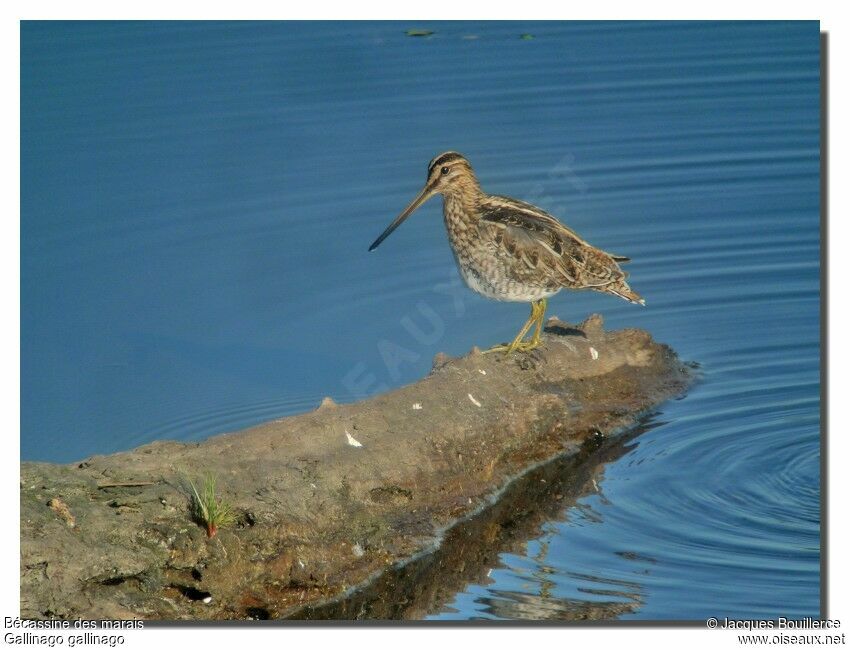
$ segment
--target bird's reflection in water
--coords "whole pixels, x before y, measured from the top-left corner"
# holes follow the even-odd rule
[[[641,583],[592,575],[561,571],[561,580],[566,578],[581,584],[599,584],[597,588],[579,587],[577,591],[587,594],[588,599],[560,597],[556,593],[557,583],[553,577],[560,571],[546,563],[552,538],[558,534],[553,529],[538,541],[539,549],[530,558],[535,562],[523,591],[489,589],[487,596],[476,599],[481,612],[492,618],[514,620],[559,621],[601,620],[616,618],[625,613],[634,613],[642,603]],[[565,512],[567,518],[579,509],[585,519],[592,522],[601,522],[603,517],[589,504],[577,503]],[[592,481],[600,497],[602,492],[598,488],[601,477],[601,471]],[[627,559],[638,559],[637,555],[619,551],[618,555]]]
[[[475,599],[479,617],[519,620],[577,621],[611,619],[637,610],[642,602],[640,583],[598,576],[571,574],[562,568],[555,569],[547,562],[551,541],[564,534],[554,523],[573,519],[591,525],[602,520],[600,512],[581,499],[593,495],[602,498],[601,487],[606,464],[623,456],[633,447],[633,440],[642,433],[661,424],[650,414],[635,429],[615,440],[600,440],[585,446],[579,455],[568,459],[557,459],[530,472],[507,488],[497,503],[451,529],[436,550],[385,573],[368,586],[341,599],[299,610],[290,618],[315,620],[390,619],[416,620],[434,616],[450,620],[453,609],[450,603],[460,592],[493,584],[490,573],[505,567],[503,554],[528,557],[533,566],[527,570],[527,587],[522,590],[486,590],[486,595]],[[556,595],[556,577],[566,577],[582,585],[577,591],[588,595],[587,599]],[[620,552],[620,557],[641,562],[647,559],[628,552]],[[526,556],[532,543],[540,546]]]
[[[575,599],[549,597],[538,594],[496,591],[493,596],[484,598],[478,601],[486,605],[484,611],[491,616],[501,619],[547,621],[613,620],[624,613],[632,613],[639,605],[639,599],[634,602],[612,601],[590,601]]]

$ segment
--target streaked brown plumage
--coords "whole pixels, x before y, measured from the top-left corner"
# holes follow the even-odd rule
[[[484,193],[468,161],[458,152],[445,152],[429,162],[427,182],[422,191],[371,246],[372,251],[418,207],[434,194],[441,193],[444,199],[444,219],[451,246],[461,275],[470,288],[487,297],[499,300],[532,302],[531,317],[511,344],[493,349],[510,351],[534,349],[539,344],[546,299],[562,289],[590,289],[612,294],[638,304],[644,304],[644,300],[630,288],[626,281],[627,275],[620,267],[628,258],[608,253],[592,246],[549,214],[533,205],[512,198]],[[522,340],[533,324],[537,327],[531,341]]]

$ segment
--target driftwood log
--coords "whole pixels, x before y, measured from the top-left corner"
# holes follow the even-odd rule
[[[160,442],[70,465],[24,462],[21,468],[21,616],[31,618],[118,619],[419,618],[443,604],[470,581],[480,581],[503,550],[517,550],[571,502],[591,490],[605,460],[621,454],[623,441],[639,433],[641,420],[653,407],[685,390],[694,373],[667,347],[640,330],[603,331],[601,318],[595,316],[576,327],[550,318],[544,337],[545,347],[531,354],[482,354],[475,350],[460,359],[437,355],[431,375],[416,383],[358,403],[338,406],[326,399],[317,410],[195,443]],[[208,471],[216,476],[218,494],[233,506],[237,520],[211,537],[191,517],[187,477],[196,481]],[[530,598],[507,614],[519,617],[610,618],[637,605],[568,603],[542,609]]]

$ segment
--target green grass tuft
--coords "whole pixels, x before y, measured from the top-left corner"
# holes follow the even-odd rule
[[[236,518],[230,505],[216,496],[216,481],[215,476],[209,473],[204,476],[200,493],[194,483],[187,478],[192,491],[191,500],[191,509],[193,518],[196,522],[205,527],[209,538],[215,536],[217,529],[234,523]]]

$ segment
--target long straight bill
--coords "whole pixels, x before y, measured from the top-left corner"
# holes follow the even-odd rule
[[[377,239],[369,246],[369,251],[373,251],[376,248],[406,219],[431,196],[431,188],[427,185],[406,208],[393,221]]]

